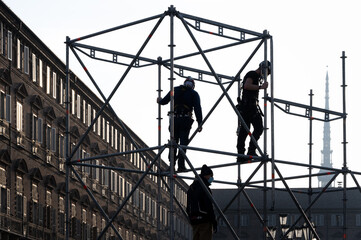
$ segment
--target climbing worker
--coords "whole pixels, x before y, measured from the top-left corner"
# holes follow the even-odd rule
[[[264,61],[259,64],[258,69],[253,71],[249,71],[245,76],[242,83],[243,87],[242,94],[242,99],[237,99],[238,102],[237,107],[240,113],[248,128],[250,129],[251,123],[253,127],[253,132],[252,134],[256,141],[259,139],[262,134],[263,130],[263,122],[262,118],[263,114],[258,104],[258,97],[260,89],[265,89],[269,86],[265,76],[268,76],[271,72],[271,63],[268,61]],[[249,133],[241,124],[239,127],[237,143],[237,148],[238,154],[244,154],[245,150],[245,141]],[[247,155],[257,156],[256,151],[256,146],[250,138],[250,140]],[[242,157],[237,157],[237,162],[241,162],[247,159]]]
[[[214,213],[213,204],[211,200],[202,187],[198,179],[196,179],[190,186],[187,192],[187,205],[186,210],[192,227],[193,233],[193,240],[211,240],[213,233],[217,233],[217,223],[216,218]],[[213,171],[206,165],[202,165],[200,177],[210,194],[212,193],[209,187],[213,180]]]
[[[201,126],[202,120],[202,111],[201,107],[199,94],[194,90],[195,86],[195,83],[192,77],[188,76],[185,80],[183,85],[174,88],[174,139],[175,143],[182,145],[187,146],[189,142],[189,135],[193,121],[192,116],[193,108],[195,113],[196,119],[198,123],[198,132],[201,132],[202,128]],[[183,155],[179,153],[176,158],[177,148],[175,148],[174,151],[175,160],[174,165],[175,166],[177,157],[178,159],[178,172],[182,172],[186,171],[185,163]],[[157,102],[162,105],[168,104],[170,101],[170,92],[163,98],[158,98]],[[186,153],[186,148],[182,150]]]

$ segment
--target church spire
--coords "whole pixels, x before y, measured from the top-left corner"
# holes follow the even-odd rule
[[[332,151],[330,146],[331,140],[331,135],[330,137],[331,132],[330,127],[330,123],[331,122],[328,121],[324,122],[323,135],[323,150],[321,150],[321,166],[326,167],[332,167]],[[325,109],[329,111],[329,81],[328,70],[326,73],[325,98]],[[318,177],[319,181],[319,187],[324,187],[328,182],[331,178],[331,176],[325,175],[324,176],[320,176]],[[321,170],[320,172],[326,172],[322,170]]]

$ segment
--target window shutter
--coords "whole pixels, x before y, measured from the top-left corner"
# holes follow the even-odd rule
[[[11,60],[12,60],[12,32],[10,31],[8,31],[8,40],[7,38],[8,42],[7,40],[8,45],[8,49],[7,47],[8,53],[7,51],[8,55],[8,59]]]
[[[26,45],[24,48],[24,72],[27,74],[29,74],[29,49]]]
[[[51,150],[54,152],[56,152],[56,128],[52,128],[52,137],[51,135],[52,143]]]
[[[9,122],[11,121],[11,97],[10,95],[6,95],[6,121]]]
[[[36,62],[36,56],[33,52],[32,55],[32,81],[35,82],[36,82],[37,78],[37,72],[36,65],[37,67]]]
[[[43,133],[42,135],[43,127],[42,129],[43,125],[42,127],[43,123],[42,118],[38,118],[38,140],[41,144],[43,141]]]

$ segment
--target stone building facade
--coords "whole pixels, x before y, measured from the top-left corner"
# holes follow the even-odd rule
[[[330,188],[324,192],[306,213],[309,217],[310,221],[315,225],[317,233],[322,240],[351,239],[361,239],[361,194],[359,190],[354,188],[346,190],[346,236],[343,235],[344,221],[345,223],[343,211],[344,197],[343,188]],[[245,189],[247,194],[252,203],[251,204],[241,192],[238,197],[224,213],[239,237],[243,240],[263,239],[264,234],[262,225],[260,220],[255,212],[255,208],[261,216],[264,216],[264,191],[261,189]],[[276,239],[281,239],[281,229],[279,217],[280,214],[287,214],[287,221],[285,225],[289,226],[293,225],[301,214],[296,205],[287,191],[275,190],[274,195],[271,189],[266,192],[267,216],[267,225],[271,228],[276,228]],[[309,192],[307,188],[302,189],[291,189],[301,207],[305,210],[322,189],[316,188]],[[222,210],[229,204],[238,191],[237,189],[213,189],[213,195]],[[219,228],[217,234],[215,234],[214,239],[233,239],[232,235],[222,218],[218,223]],[[304,223],[303,218],[295,225],[301,227]],[[311,201],[309,198],[311,192]]]
[[[66,117],[65,65],[4,3],[0,1],[0,239],[65,239],[66,234],[65,201],[66,192],[65,183]],[[169,192],[164,182],[154,175],[149,175],[142,182],[113,223],[123,239],[130,240],[159,239],[169,239]],[[74,166],[75,169],[107,215],[112,217],[139,179],[139,173],[103,168],[94,168],[86,166]],[[94,156],[136,150],[116,116],[106,107],[75,154],[74,159],[80,159]],[[69,196],[70,196],[69,213],[70,239],[84,240],[95,239],[107,224],[105,217],[73,173],[70,177]],[[74,148],[82,135],[91,123],[103,102],[71,71],[69,92],[70,120],[70,149]],[[138,152],[119,156],[91,160],[90,164],[144,171],[147,166]],[[190,239],[191,231],[186,218],[175,205],[174,230],[176,239]],[[186,182],[176,179],[175,194],[182,207],[186,204]],[[147,148],[146,144],[131,130],[127,129],[135,143],[142,148]],[[109,228],[103,239],[117,239],[114,229]],[[144,152],[144,158],[149,161],[156,157],[153,151]],[[167,168],[167,164],[161,160],[161,168]],[[158,164],[151,169],[158,172]]]

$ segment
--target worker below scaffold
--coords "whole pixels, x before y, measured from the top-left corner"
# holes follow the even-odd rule
[[[242,92],[242,96],[241,101],[238,97],[238,101],[237,108],[249,130],[251,125],[253,126],[253,132],[252,134],[256,141],[259,139],[263,132],[263,120],[262,118],[263,114],[258,104],[258,97],[260,89],[265,89],[269,86],[265,76],[268,76],[271,72],[271,63],[268,61],[262,61],[257,69],[253,71],[249,71],[245,76],[242,83],[243,88]],[[249,133],[241,124],[238,129],[237,150],[238,154],[244,154],[245,150],[245,141]],[[257,156],[256,151],[256,146],[250,138],[250,140],[247,155]],[[248,158],[237,157],[237,162],[241,162],[246,160]]]
[[[197,131],[201,132],[202,128],[201,125],[203,117],[202,116],[202,111],[201,107],[199,94],[194,90],[195,86],[195,83],[192,77],[188,76],[185,80],[183,85],[174,88],[174,139],[175,143],[182,145],[187,146],[189,142],[189,135],[192,125],[194,121],[192,117],[193,108],[195,113],[195,114],[198,125]],[[177,155],[177,150],[175,147],[174,152],[175,159],[174,166],[176,165],[176,160],[178,157],[178,172],[183,172],[187,170],[185,166],[185,161],[183,155],[180,153]],[[158,98],[157,102],[162,105],[168,104],[170,101],[170,92],[163,98]],[[186,148],[182,150],[186,153]]]

